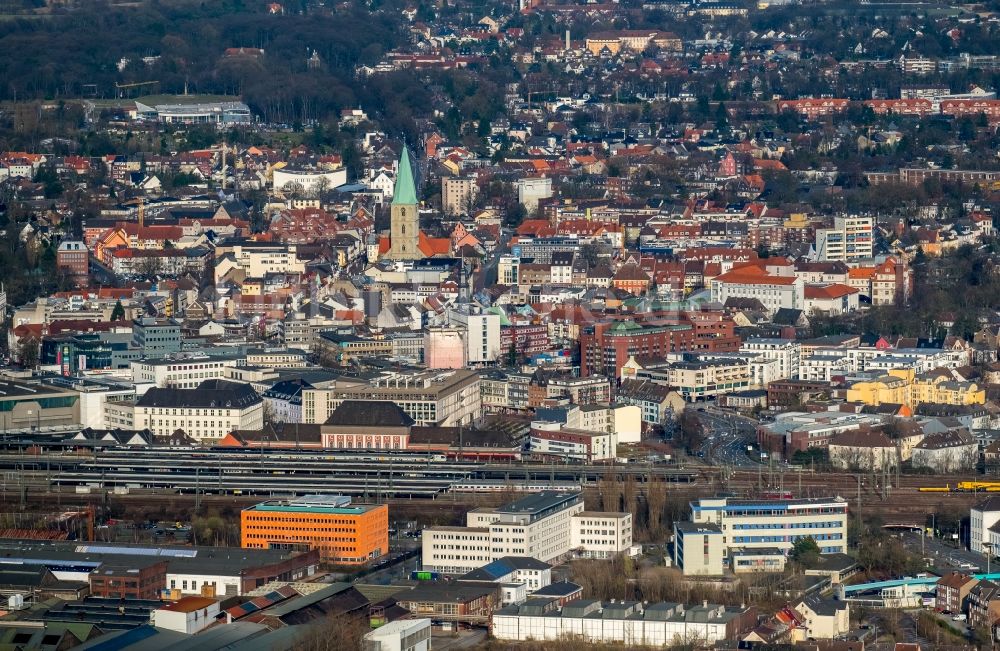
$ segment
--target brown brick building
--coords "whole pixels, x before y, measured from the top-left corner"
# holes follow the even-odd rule
[[[138,561],[131,563],[104,563],[91,572],[89,579],[91,595],[96,597],[130,599],[158,599],[160,591],[166,586],[167,561],[151,561],[144,562]]]

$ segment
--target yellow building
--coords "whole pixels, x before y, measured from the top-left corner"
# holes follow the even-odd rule
[[[915,379],[911,386],[911,398],[914,407],[922,403],[932,403],[954,405],[966,405],[985,404],[986,399],[985,390],[979,387],[975,382],[957,381],[941,375],[923,374]]]
[[[888,374],[869,381],[855,383],[847,390],[847,400],[873,406],[884,404],[901,404],[913,409],[923,403],[958,405],[985,404],[985,391],[974,382],[958,381],[943,373],[926,373],[916,376],[913,370],[907,369],[890,370]]]
[[[847,391],[847,402],[860,402],[867,405],[876,406],[882,404],[895,404],[910,405],[910,383],[913,377],[913,370],[890,370],[888,374],[869,381],[856,382]]]

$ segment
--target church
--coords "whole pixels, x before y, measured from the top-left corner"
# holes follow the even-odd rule
[[[398,165],[390,216],[391,220],[389,237],[381,237],[379,241],[379,257],[391,260],[417,260],[434,257],[447,257],[451,255],[451,238],[431,238],[420,230],[419,207],[408,148],[404,146]]]

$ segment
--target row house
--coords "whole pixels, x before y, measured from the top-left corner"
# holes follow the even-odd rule
[[[779,100],[777,103],[777,112],[792,111],[810,119],[831,115],[845,111],[848,107],[849,103],[849,99],[837,98],[819,98],[811,99],[787,100]]]
[[[893,99],[865,100],[864,105],[872,109],[874,113],[882,115],[891,113],[898,115],[911,115],[924,117],[935,113],[933,104],[930,99],[920,98],[912,99]]]
[[[957,117],[977,117],[982,114],[986,116],[987,120],[991,123],[1000,122],[1000,100],[992,99],[972,99],[968,100],[943,100],[940,104],[940,110],[941,114]]]

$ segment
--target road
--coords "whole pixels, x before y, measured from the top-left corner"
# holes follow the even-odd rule
[[[707,462],[735,467],[755,468],[760,463],[747,455],[747,446],[754,442],[756,423],[753,419],[724,410],[712,407],[703,407],[704,411],[697,411],[698,417],[704,428],[705,438],[701,451]]]
[[[912,531],[907,531],[900,534],[904,546],[913,553],[920,553],[923,549],[923,558],[933,559],[931,562],[934,567],[950,570],[987,572],[987,561],[986,556],[969,550],[945,540],[924,536],[922,541],[920,533]],[[1000,562],[995,559],[989,563],[989,571],[1000,571]]]
[[[483,262],[480,272],[474,275],[473,280],[473,292],[481,292],[485,287],[497,284],[497,269],[500,256],[506,251],[507,245],[509,238],[509,232],[505,229],[501,228],[501,235],[494,252],[487,257]]]

